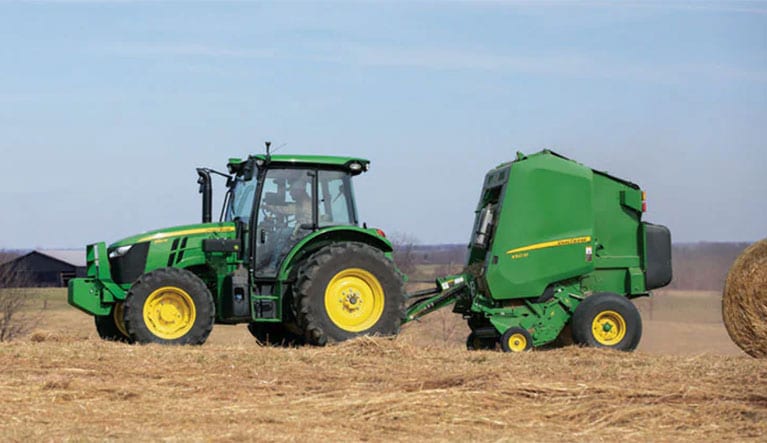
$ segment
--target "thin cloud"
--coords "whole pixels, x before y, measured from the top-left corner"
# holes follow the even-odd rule
[[[173,44],[119,43],[100,48],[97,52],[104,52],[110,55],[134,57],[167,57],[253,59],[282,59],[384,68],[407,68],[442,71],[481,71],[543,75],[570,78],[598,78],[663,83],[673,83],[686,82],[692,79],[701,80],[767,82],[767,71],[721,63],[658,63],[609,59],[584,53],[564,52],[530,56],[500,54],[462,49],[430,48],[409,48],[344,44],[313,45],[300,52],[282,52],[269,48],[243,48],[196,44]]]
[[[731,65],[711,63],[662,63],[654,64],[646,62],[611,60],[578,53],[565,53],[531,56],[497,54],[475,51],[434,48],[421,49],[348,45],[347,46],[326,48],[323,55],[311,56],[321,61],[353,64],[376,67],[396,67],[441,70],[472,70],[559,76],[566,77],[623,79],[663,83],[685,81],[692,79],[729,80],[763,82],[767,81],[767,72],[749,69]]]
[[[108,4],[117,3],[121,4],[140,3],[206,3],[240,3],[248,1],[246,0],[0,0],[0,3],[32,3],[55,4]]]
[[[729,1],[649,0],[598,1],[556,0],[447,0],[442,3],[467,4],[477,8],[486,6],[497,7],[533,8],[558,7],[618,9],[644,9],[723,12],[735,13],[756,14],[762,15],[767,14],[767,8],[764,1],[759,0]],[[257,2],[254,0],[0,0],[0,3],[37,3],[60,4],[119,4],[142,3],[146,4],[175,3],[245,4]],[[434,0],[411,0],[391,3],[414,4],[432,4]],[[358,2],[351,0],[336,2],[353,5]],[[377,2],[383,4],[387,2]]]
[[[255,49],[229,48],[206,45],[192,44],[117,44],[106,47],[106,52],[114,55],[147,57],[160,56],[219,57],[249,59],[257,59],[272,58],[276,55],[276,51],[269,49]]]
[[[608,59],[581,53],[557,53],[531,56],[523,55],[510,55],[460,49],[430,48],[404,48],[350,44],[340,45],[317,45],[299,53],[278,52],[269,48],[242,48],[195,44],[114,44],[103,50],[111,55],[137,57],[172,57],[250,59],[272,59],[277,58],[370,67],[393,68],[407,68],[444,71],[479,71],[530,74],[572,78],[596,78],[663,83],[675,83],[686,82],[692,79],[702,80],[767,82],[767,71],[720,63],[657,63]]]
[[[610,9],[645,9],[691,11],[707,11],[767,15],[767,8],[762,0],[746,1],[682,1],[660,0],[654,1],[650,0],[638,1],[588,1],[566,0],[457,0],[453,3],[466,3],[478,6],[486,5],[497,7],[519,7],[536,9],[548,7],[569,7],[581,9],[593,8]]]

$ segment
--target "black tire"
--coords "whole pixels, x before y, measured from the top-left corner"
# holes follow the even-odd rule
[[[132,343],[130,337],[123,332],[118,325],[118,321],[123,321],[123,329],[124,327],[124,319],[118,318],[123,315],[122,303],[118,302],[113,305],[111,313],[105,316],[95,316],[94,318],[97,331],[100,338],[107,341],[112,341],[128,343]]]
[[[125,325],[131,339],[138,343],[155,343],[177,345],[199,345],[205,342],[213,327],[215,316],[213,297],[203,281],[190,271],[174,268],[162,268],[142,275],[130,288],[125,301]],[[149,322],[145,321],[145,308],[149,314]]]
[[[525,352],[532,349],[533,341],[531,334],[526,329],[519,327],[511,327],[503,333],[500,339],[501,349],[505,352]]]
[[[363,243],[348,242],[327,246],[310,255],[300,268],[297,277],[294,293],[298,325],[303,330],[307,343],[317,345],[341,341],[362,335],[373,335],[390,336],[398,333],[405,312],[404,281],[392,262],[379,250]]]
[[[471,351],[480,350],[494,350],[496,347],[497,342],[498,344],[497,338],[489,337],[479,337],[473,332],[468,335],[466,342],[466,346],[467,350]]]
[[[252,322],[248,324],[247,329],[257,341],[259,345],[263,346],[284,347],[300,346],[304,341],[303,337],[289,330],[284,323]]]
[[[554,343],[555,347],[562,347],[571,346],[575,344],[573,337],[571,323],[567,323],[560,333]]]
[[[624,351],[633,351],[639,343],[642,333],[642,324],[639,311],[631,301],[623,296],[611,293],[597,293],[586,298],[576,309],[571,322],[573,339],[575,343],[584,346],[613,349]]]

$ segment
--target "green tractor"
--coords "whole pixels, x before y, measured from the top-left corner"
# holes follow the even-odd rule
[[[470,243],[467,267],[462,274],[437,279],[435,288],[412,294],[405,321],[411,321],[438,309],[452,305],[454,311],[467,319],[471,332],[466,342],[469,349],[495,349],[499,344],[503,351],[514,352],[560,342],[631,351],[638,345],[642,331],[640,314],[630,299],[650,295],[650,291],[668,284],[672,279],[670,231],[665,227],[641,221],[646,205],[645,194],[636,184],[584,166],[548,150],[528,156],[519,153],[515,161],[503,164],[487,173],[481,192]]]
[[[103,242],[86,246],[87,278],[72,279],[68,287],[68,303],[95,317],[96,329],[102,339],[141,343],[204,344],[214,324],[248,323],[248,330],[262,343],[285,345],[305,343],[320,345],[364,334],[392,335],[398,332],[405,311],[404,280],[392,261],[392,245],[381,230],[359,226],[351,179],[368,170],[368,160],[350,157],[270,155],[268,143],[266,154],[228,161],[228,175],[209,169],[197,169],[203,204],[202,223],[153,231],[126,238],[107,247]],[[212,222],[212,174],[225,175],[228,187],[219,223]]]

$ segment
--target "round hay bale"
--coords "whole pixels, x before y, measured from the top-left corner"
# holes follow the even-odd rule
[[[740,348],[753,357],[762,358],[767,357],[767,238],[748,247],[735,261],[729,271],[725,285],[722,302],[722,310],[723,320],[730,337]]]

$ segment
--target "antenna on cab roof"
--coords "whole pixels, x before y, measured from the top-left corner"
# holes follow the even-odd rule
[[[265,143],[266,149],[266,154],[268,158],[270,155],[270,149],[271,143],[270,141],[266,141]]]

